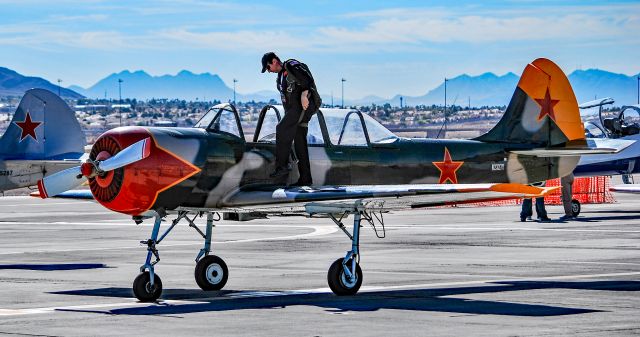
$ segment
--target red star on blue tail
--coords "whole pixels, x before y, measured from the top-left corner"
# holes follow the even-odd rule
[[[555,105],[560,101],[558,100],[551,99],[549,89],[547,86],[545,97],[540,99],[535,99],[537,103],[541,106],[541,111],[537,119],[539,122],[546,115],[555,122],[555,113],[553,109]]]
[[[448,149],[445,146],[444,158],[442,162],[432,162],[440,171],[439,185],[449,181],[454,184],[457,184],[458,182],[456,171],[463,165],[464,161],[453,161],[450,154]]]
[[[21,137],[20,142],[28,136],[31,136],[33,139],[37,141],[37,138],[35,130],[42,122],[33,122],[30,115],[28,111],[25,118],[26,119],[22,122],[14,122],[17,126],[21,128]]]

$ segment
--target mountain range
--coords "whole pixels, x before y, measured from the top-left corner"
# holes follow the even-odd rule
[[[44,88],[57,94],[60,89],[60,95],[64,98],[76,99],[82,97],[82,95],[72,90],[60,87],[44,79],[37,77],[30,77],[24,76],[8,68],[0,67],[0,96],[22,96],[24,92],[32,88]]]
[[[109,76],[87,89],[74,86],[70,88],[88,97],[105,97],[105,90],[109,98],[117,98],[117,79],[123,79],[123,97],[135,97],[140,99],[161,98],[178,98],[190,100],[201,99],[217,99],[223,101],[233,100],[233,90],[226,85],[219,76],[207,73],[201,74],[194,74],[188,71],[182,71],[176,75],[151,76],[143,71],[130,72],[124,71]],[[519,76],[510,72],[501,76],[488,72],[477,76],[464,74],[447,80],[447,104],[463,106],[494,106],[507,105],[519,80]],[[597,69],[575,70],[568,77],[574,89],[578,102],[584,102],[599,97],[613,97],[616,101],[616,105],[635,104],[637,99],[637,75],[629,76]],[[389,98],[374,96],[367,96],[363,98],[346,100],[344,104],[351,105],[389,104],[398,105],[402,96],[404,105],[444,105],[444,83],[420,96],[408,96],[399,94]],[[237,94],[237,101],[268,101],[272,99],[280,100],[277,91],[266,90],[251,94]],[[323,93],[323,102],[330,105],[331,97]],[[334,97],[334,103],[338,104],[341,100]]]
[[[464,74],[447,80],[447,105],[471,106],[477,107],[482,106],[494,106],[507,105],[519,80],[519,76],[509,73],[499,76],[489,72],[478,76],[471,76]],[[617,106],[637,104],[638,94],[638,75],[629,76],[596,69],[577,70],[569,74],[568,78],[573,88],[578,102],[586,102],[596,98],[611,97],[615,99]],[[403,96],[403,103],[409,106],[422,105],[443,105],[445,85],[444,83],[420,96]],[[371,102],[378,104],[390,103],[394,105],[399,105],[401,95],[397,95],[390,99],[375,99],[371,97],[353,102],[356,105],[371,104]]]
[[[191,101],[200,100],[208,100],[233,101],[233,89],[227,86],[218,75],[208,73],[196,74],[184,69],[175,75],[152,76],[145,72],[140,70],[132,72],[126,70],[118,73],[114,73],[99,81],[88,89],[73,85],[69,88],[89,98],[104,98],[119,99],[121,89],[123,98],[131,97],[145,100],[155,98],[177,98]],[[280,97],[275,91],[262,91],[248,95],[236,93],[236,101],[267,101]],[[122,79],[121,88],[117,86]]]
[[[143,71],[129,71],[125,70],[108,76],[89,88],[74,86],[60,89],[64,98],[79,98],[83,96],[90,98],[104,98],[119,99],[118,80],[122,80],[121,89],[123,98],[149,99],[154,98],[176,98],[188,100],[219,100],[224,102],[233,100],[233,90],[218,75],[207,73],[197,74],[184,70],[175,75],[152,76]],[[493,106],[507,105],[519,79],[513,72],[500,76],[489,72],[476,76],[464,74],[447,80],[447,105]],[[574,89],[578,102],[584,102],[599,97],[613,97],[618,105],[636,104],[637,99],[638,75],[629,76],[597,69],[575,70],[568,77]],[[0,96],[19,96],[30,88],[38,87],[57,92],[58,86],[38,77],[26,77],[12,70],[0,67]],[[351,99],[344,102],[348,105],[386,104],[399,105],[402,96],[404,105],[443,105],[445,85],[442,84],[420,96],[408,96],[399,94],[389,98],[383,98],[376,96],[368,96],[361,99]],[[279,101],[279,94],[274,90],[265,90],[256,93],[236,95],[236,101],[261,101],[266,102],[272,99]],[[332,98],[328,95],[323,95],[323,103],[330,104]],[[335,104],[340,101],[334,97]]]

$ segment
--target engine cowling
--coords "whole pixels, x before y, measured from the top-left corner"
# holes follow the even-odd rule
[[[136,127],[124,127],[114,129],[106,132],[97,139],[89,155],[91,160],[104,160],[114,155],[123,149],[143,139],[150,137],[150,155],[146,158],[120,168],[99,175],[89,179],[90,189],[95,199],[106,208],[122,213],[133,215],[140,215],[149,210],[156,207],[155,203],[160,193],[167,190],[200,172],[200,168],[173,152],[158,144],[158,132],[150,128]],[[174,142],[180,142],[180,139],[175,139]]]

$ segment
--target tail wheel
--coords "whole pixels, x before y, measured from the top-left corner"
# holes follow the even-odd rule
[[[152,287],[150,280],[151,280],[149,271],[145,271],[137,276],[134,280],[133,285],[133,293],[137,299],[143,302],[152,302],[157,300],[160,296],[162,292],[162,282],[159,276],[154,273],[154,283]]]
[[[579,201],[576,199],[572,199],[571,204],[571,211],[573,216],[576,217],[580,214],[581,209],[581,205]]]
[[[206,291],[219,290],[224,287],[228,279],[228,269],[226,263],[220,257],[213,255],[208,255],[197,262],[194,275],[196,282],[201,289]]]
[[[363,273],[358,263],[356,263],[356,271],[354,277],[350,279],[345,273],[342,263],[344,259],[340,258],[333,262],[328,271],[327,278],[328,284],[333,293],[339,296],[352,295],[356,294],[361,286],[363,278]],[[348,260],[347,266],[351,266],[352,260]]]

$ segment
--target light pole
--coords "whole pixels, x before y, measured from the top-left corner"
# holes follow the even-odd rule
[[[233,101],[235,107],[236,104],[236,84],[238,81],[238,80],[234,78],[233,81]]]
[[[445,78],[444,83],[444,128],[445,136],[446,138],[447,126],[447,84],[448,80],[449,79]]]
[[[637,104],[640,104],[640,75],[637,76],[638,85],[638,89]]]
[[[122,79],[118,79],[119,93],[119,105],[123,105],[122,104],[121,88],[121,84],[123,81]],[[122,110],[121,106],[119,107],[120,119],[120,126],[122,126]]]
[[[342,102],[341,107],[344,108],[344,82],[346,82],[346,79],[344,78],[341,79],[342,91]]]
[[[62,97],[61,96],[61,84],[62,80],[61,79],[57,79],[58,87],[58,96]]]

